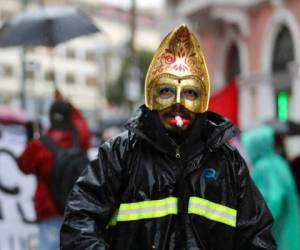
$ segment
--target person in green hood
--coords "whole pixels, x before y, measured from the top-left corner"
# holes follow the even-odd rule
[[[300,210],[296,187],[290,168],[286,160],[275,151],[274,142],[275,135],[273,130],[271,127],[263,125],[245,132],[242,135],[242,143],[247,153],[252,164],[252,170],[251,174],[255,183],[261,192],[274,218],[275,222],[273,228],[273,233],[278,246],[278,250],[300,250]]]

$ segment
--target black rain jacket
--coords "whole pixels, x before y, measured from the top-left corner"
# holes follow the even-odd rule
[[[61,231],[61,250],[146,250],[150,249],[169,250],[251,250],[276,249],[271,230],[273,220],[263,198],[250,178],[247,167],[237,150],[228,145],[228,140],[236,134],[237,130],[228,120],[212,112],[207,112],[198,116],[185,142],[179,147],[168,137],[158,119],[157,115],[142,105],[137,115],[126,124],[127,131],[103,144],[99,150],[99,156],[79,179],[70,194]]]

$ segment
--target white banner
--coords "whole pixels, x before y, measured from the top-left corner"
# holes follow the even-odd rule
[[[37,227],[35,223],[35,211],[33,205],[33,196],[36,185],[36,181],[34,175],[24,175],[19,169],[15,160],[23,150],[26,142],[25,134],[23,128],[15,126],[9,128],[5,127],[1,127],[0,147],[0,250],[30,250],[37,249],[38,240],[37,239]]]

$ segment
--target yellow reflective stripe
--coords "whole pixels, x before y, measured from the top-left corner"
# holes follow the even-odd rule
[[[168,198],[157,200],[144,201],[131,203],[124,203],[120,204],[118,211],[114,214],[109,224],[110,225],[114,225],[120,221],[131,221],[144,219],[157,218],[165,216],[172,214],[177,214],[177,203],[178,199],[174,197],[168,197]]]
[[[169,204],[177,204],[177,200],[179,200],[175,197],[169,197],[167,198],[166,198],[158,200],[150,200],[138,202],[130,203],[122,203],[120,206],[120,210],[133,210],[141,208],[152,207],[158,207],[163,206]]]
[[[157,218],[165,216],[172,214],[177,214],[178,210],[177,205],[178,199],[174,197],[168,197],[168,198],[157,200],[144,201],[131,203],[122,203],[119,208],[114,214],[111,219],[108,226],[116,225],[120,221],[132,221],[146,219]],[[190,197],[189,202],[188,213],[192,214],[196,214],[218,222],[226,224],[235,227],[236,223],[237,212],[236,210],[223,205],[206,200],[202,198],[196,197]]]
[[[236,210],[210,201],[202,198],[196,197],[190,197],[189,204],[188,213],[196,214],[207,218],[218,222],[226,224],[233,227],[236,227],[236,222],[237,212]]]

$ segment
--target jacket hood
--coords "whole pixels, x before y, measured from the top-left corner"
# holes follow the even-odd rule
[[[206,148],[212,150],[229,141],[233,137],[239,133],[238,128],[233,125],[229,120],[215,113],[208,111],[197,115],[196,119],[192,127],[189,131],[185,140],[181,145],[178,145],[169,137],[167,132],[164,128],[159,119],[157,111],[151,111],[143,104],[138,110],[135,116],[129,119],[125,126],[128,130],[143,138],[148,141],[161,151],[173,155],[175,154],[176,148],[180,147],[183,156],[193,157],[195,154],[199,153],[199,150]]]
[[[257,127],[243,133],[242,136],[242,143],[252,163],[254,163],[260,159],[269,155],[275,153],[274,144],[274,132],[272,128],[264,125],[264,126]]]

